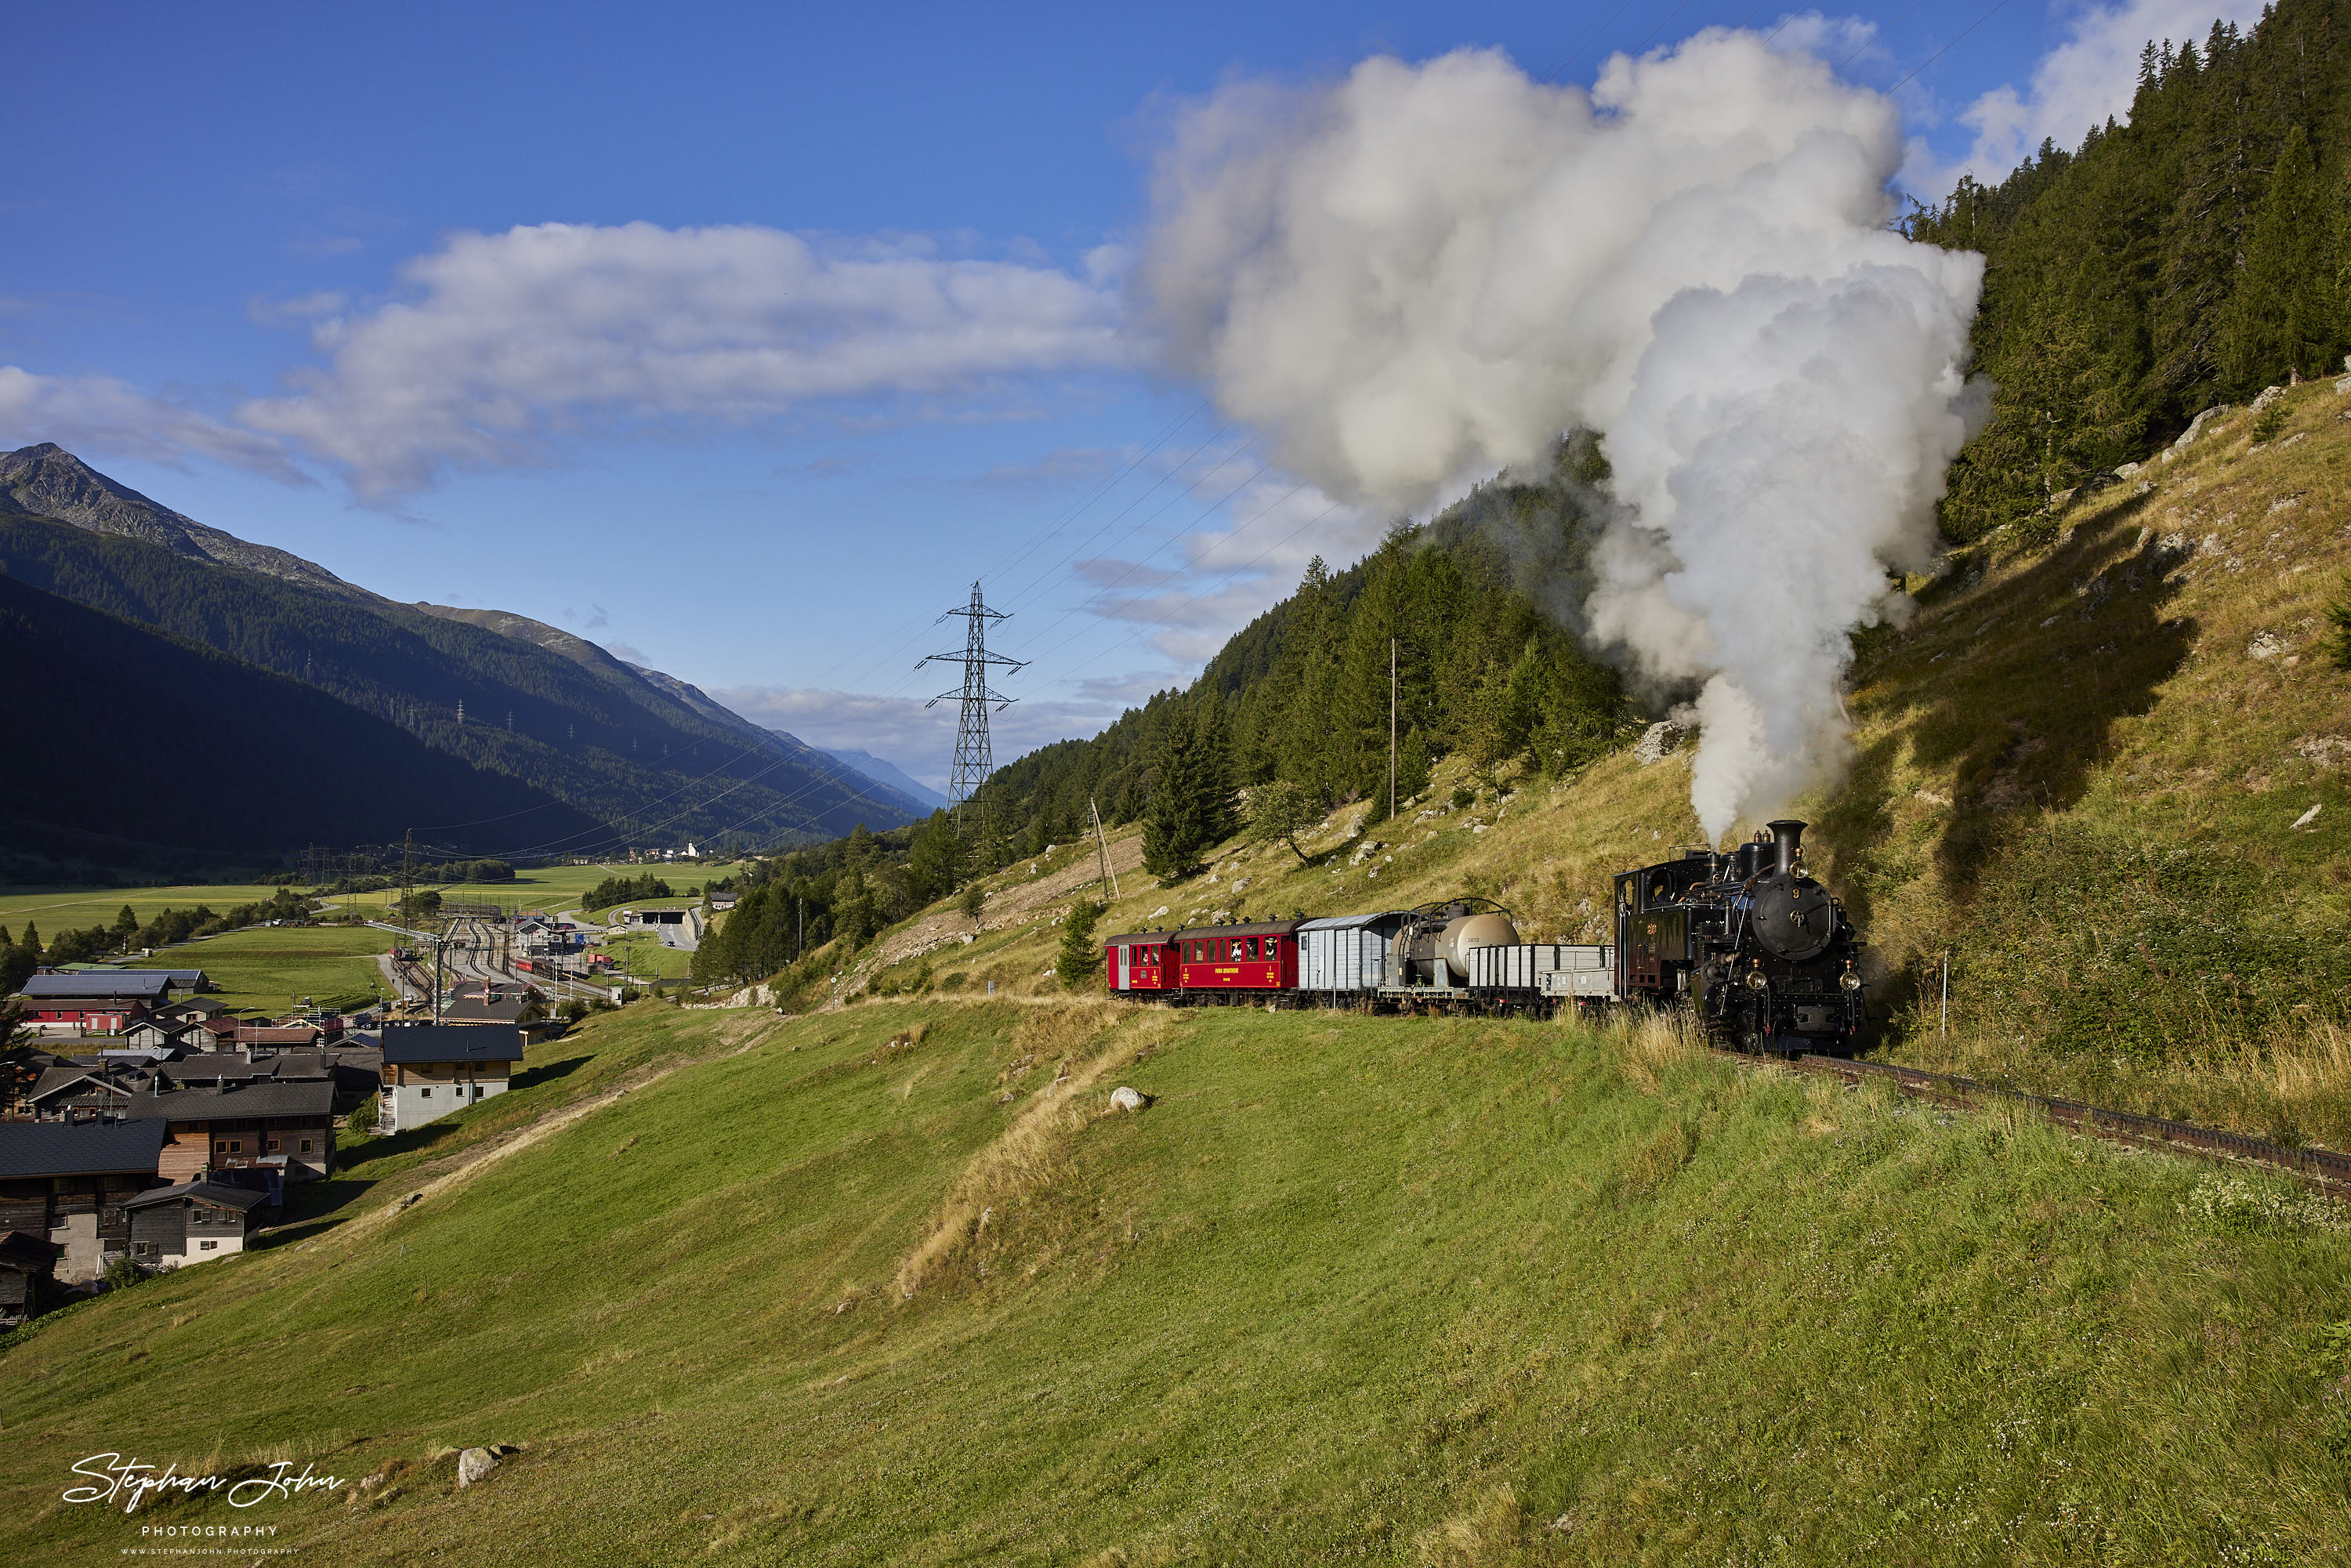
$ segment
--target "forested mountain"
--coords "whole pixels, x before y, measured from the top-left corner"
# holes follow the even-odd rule
[[[0,878],[143,867],[164,871],[233,862],[270,867],[304,843],[388,842],[427,824],[454,824],[434,835],[436,841],[479,846],[499,841],[513,819],[556,835],[593,831],[590,819],[521,780],[478,769],[326,693],[199,645],[81,606],[0,572],[0,729],[12,738],[11,764],[0,771]]]
[[[2050,496],[2166,444],[2207,406],[2245,401],[2267,385],[2338,373],[2351,338],[2351,60],[2345,0],[2281,0],[2248,35],[2217,23],[2202,43],[2147,44],[2128,124],[2099,127],[2074,152],[2049,143],[1996,186],[1965,181],[1940,207],[1915,212],[1905,227],[1916,238],[1987,255],[1987,286],[1975,329],[1976,369],[1996,384],[1993,421],[1955,464],[1944,512],[1945,531],[1964,541],[2044,507]]]
[[[1550,474],[1500,476],[1422,527],[1398,525],[1365,560],[1334,574],[1317,559],[1296,592],[1235,635],[1186,692],[1163,691],[1092,739],[1051,745],[998,769],[981,790],[996,864],[1081,834],[1091,798],[1108,823],[1133,821],[1151,810],[1160,759],[1176,734],[1186,731],[1211,793],[1281,779],[1296,782],[1319,805],[1362,798],[1386,809],[1393,643],[1399,800],[1422,789],[1434,758],[1462,752],[1487,768],[1517,758],[1556,775],[1591,760],[1622,737],[1632,716],[1618,676],[1586,653],[1569,627],[1588,587],[1583,565],[1590,499],[1606,470],[1588,442],[1562,443]]]
[[[723,723],[608,654],[595,661],[447,614],[392,603],[334,580],[330,590],[292,573],[227,565],[216,538],[198,551],[122,527],[105,530],[0,507],[0,566],[24,582],[118,617],[173,633],[308,685],[404,729],[434,749],[526,783],[604,825],[599,831],[517,818],[490,852],[600,851],[632,842],[771,843],[831,840],[862,823],[883,828],[909,821],[920,811],[820,753],[726,714]],[[15,492],[64,506],[49,489],[19,484]],[[55,476],[70,459],[58,453],[33,472]],[[464,813],[437,813],[432,822],[461,821]]]
[[[642,685],[757,750],[785,760],[814,779],[833,782],[862,811],[862,821],[893,824],[920,819],[935,806],[788,733],[760,727],[729,710],[694,685],[660,671],[621,660],[599,645],[534,619],[495,609],[464,609],[421,602],[413,607],[430,616],[462,622],[536,644],[571,661],[610,684],[629,689]],[[783,835],[789,841],[800,841],[806,834]]]

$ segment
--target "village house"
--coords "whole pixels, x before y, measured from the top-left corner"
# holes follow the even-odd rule
[[[219,1018],[229,1009],[214,997],[189,996],[172,1000],[155,1009],[156,1016],[184,1023],[201,1023]]]
[[[122,1062],[92,1063],[68,1061],[48,1068],[26,1097],[26,1109],[33,1120],[44,1122],[84,1122],[120,1120],[125,1113],[133,1089],[146,1076],[137,1064]]]
[[[127,1254],[130,1230],[124,1201],[157,1183],[165,1127],[155,1122],[73,1123],[0,1122],[0,1231],[17,1231],[47,1239],[63,1250],[55,1266],[55,1277],[63,1283],[89,1283],[100,1278],[110,1258]]]
[[[480,1023],[461,1025],[391,1024],[382,1034],[382,1085],[377,1127],[384,1133],[406,1132],[465,1106],[504,1092],[509,1086],[513,1066],[524,1058],[523,1030],[512,1025]]]
[[[271,1204],[269,1193],[198,1180],[140,1192],[122,1203],[129,1217],[130,1254],[133,1262],[145,1269],[172,1270],[243,1251],[260,1213]]]
[[[84,972],[38,973],[27,977],[17,1001],[26,1022],[49,1032],[117,1033],[168,1001],[172,977],[163,971]]]
[[[335,1083],[329,1077],[309,1077],[287,1082],[225,1080],[213,1087],[175,1084],[166,1073],[129,1094],[123,1114],[131,1120],[162,1123],[168,1129],[158,1167],[162,1176],[177,1183],[235,1170],[250,1170],[261,1176],[275,1174],[287,1184],[325,1177],[332,1173],[335,1138],[332,1124]]]
[[[205,1030],[201,1020],[182,1019],[161,1011],[138,1019],[120,1031],[124,1046],[166,1052],[202,1051],[211,1047],[213,1036]]]

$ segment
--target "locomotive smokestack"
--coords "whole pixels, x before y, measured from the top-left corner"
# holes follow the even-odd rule
[[[1777,820],[1766,824],[1773,835],[1776,848],[1776,871],[1782,875],[1793,873],[1800,851],[1802,834],[1807,825],[1804,821],[1792,820]]]

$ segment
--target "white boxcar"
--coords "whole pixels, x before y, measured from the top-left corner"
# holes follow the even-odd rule
[[[1376,989],[1385,979],[1388,941],[1403,918],[1405,912],[1393,911],[1305,920],[1295,929],[1300,951],[1299,988],[1301,993],[1360,993]]]
[[[1529,991],[1550,997],[1604,997],[1613,995],[1613,949],[1604,946],[1554,944],[1520,944],[1469,949],[1470,988]]]

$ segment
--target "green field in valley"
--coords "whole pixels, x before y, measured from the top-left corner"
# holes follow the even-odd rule
[[[1662,1030],[1003,1002],[871,1005],[802,1019],[641,1004],[535,1049],[518,1091],[398,1139],[361,1139],[277,1245],[104,1297],[0,1350],[0,1537],[12,1562],[82,1563],[152,1526],[238,1522],[215,1498],[162,1502],[137,1518],[58,1500],[75,1458],[120,1448],[210,1474],[282,1458],[372,1486],[269,1505],[280,1544],[341,1566],[494,1555],[531,1562],[1536,1563],[2326,1563],[2350,1547],[2345,1215],[2264,1178],[2080,1142],[2007,1116],[1953,1114],[1691,1053]],[[485,1484],[455,1488],[454,1449],[522,1446]],[[1121,1082],[1157,1097],[1138,1115],[1108,1108]]]
[[[387,933],[363,926],[263,927],[222,934],[162,949],[151,958],[130,960],[130,967],[204,968],[227,1006],[282,1015],[305,997],[321,1007],[363,1007],[387,992],[374,956],[387,952],[394,939]]]
[[[277,886],[253,884],[188,884],[123,888],[80,888],[0,889],[0,925],[5,925],[13,937],[21,937],[26,925],[32,922],[47,939],[63,930],[112,925],[120,909],[128,904],[143,923],[168,909],[191,910],[203,904],[222,915],[237,905],[266,901],[276,894]]]
[[[665,979],[685,977],[690,971],[694,955],[689,951],[664,946],[652,931],[596,942],[591,950],[613,956],[629,974],[640,977]]]

